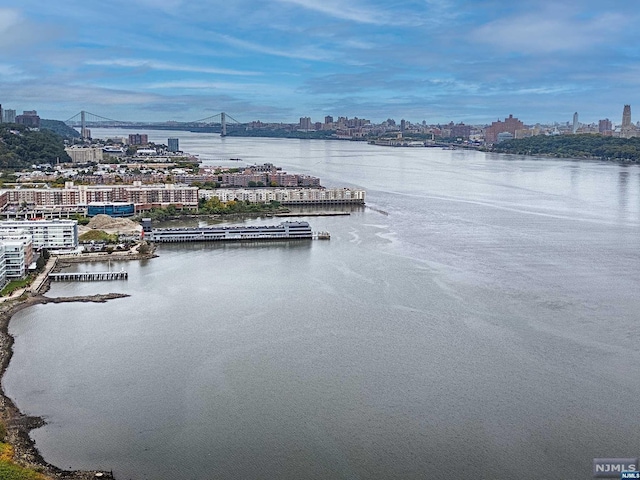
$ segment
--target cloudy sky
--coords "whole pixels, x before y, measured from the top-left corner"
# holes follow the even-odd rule
[[[224,111],[241,122],[256,120],[293,122],[306,115],[319,122],[326,115],[367,118],[377,122],[389,117],[413,121],[483,123],[514,114],[526,123],[568,121],[577,110],[583,123],[607,117],[620,124],[624,103],[632,104],[632,113],[640,111],[640,7],[637,0],[540,0],[533,2],[506,0],[113,0],[24,0],[16,1],[0,0],[0,104],[19,111],[35,108],[42,117],[65,120],[84,110],[115,120],[183,121],[198,120]]]

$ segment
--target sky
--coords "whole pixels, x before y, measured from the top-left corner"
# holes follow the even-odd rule
[[[42,118],[67,120],[83,110],[111,119],[133,121],[194,121],[224,112],[239,122],[296,122],[305,115],[322,122],[326,115],[365,118],[377,123],[390,118],[432,124],[452,121],[473,124],[489,123],[512,114],[528,124],[570,121],[577,110],[581,122],[590,123],[606,117],[619,125],[624,104],[640,107],[640,6],[636,0],[575,0],[526,2],[515,0],[141,0],[0,0],[0,103],[5,109],[36,110]]]

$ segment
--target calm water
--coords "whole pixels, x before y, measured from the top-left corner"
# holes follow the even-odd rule
[[[119,479],[362,479],[379,478],[588,479],[593,457],[637,457],[640,453],[640,352],[637,347],[640,337],[640,169],[634,166],[564,160],[540,159],[432,149],[388,149],[359,143],[229,138],[181,132],[151,132],[150,139],[166,143],[167,136],[179,136],[181,147],[214,164],[238,165],[217,159],[241,158],[250,163],[272,162],[288,171],[317,175],[326,186],[359,186],[368,190],[368,206],[347,217],[309,217],[314,230],[330,230],[332,241],[267,245],[162,245],[153,261],[112,265],[129,270],[129,281],[54,285],[49,295],[72,295],[114,291],[130,293],[132,297],[103,304],[40,305],[19,313],[10,323],[16,351],[3,383],[6,390],[25,413],[44,416],[49,424],[31,433],[46,459],[63,468],[112,468]],[[271,219],[256,219],[249,224],[278,223]],[[82,265],[79,269],[104,269],[98,265]]]

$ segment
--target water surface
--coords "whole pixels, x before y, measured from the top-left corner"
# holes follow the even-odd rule
[[[31,433],[45,459],[63,468],[110,468],[121,479],[374,478],[590,478],[593,457],[636,457],[640,452],[640,416],[639,289],[640,170],[632,165],[483,154],[475,152],[374,147],[362,143],[219,137],[208,134],[149,131],[150,140],[166,143],[168,136],[179,136],[181,149],[201,155],[205,163],[238,166],[230,158],[241,158],[248,163],[272,162],[287,171],[320,176],[323,185],[366,188],[368,206],[343,217],[308,217],[313,229],[331,231],[331,241],[253,245],[161,245],[156,260],[111,265],[129,270],[129,281],[53,285],[50,296],[124,292],[132,296],[104,304],[40,305],[18,313],[11,322],[15,354],[2,383],[24,413],[44,416],[49,424]],[[278,219],[252,219],[251,224],[277,223]],[[102,269],[93,263],[77,269]]]

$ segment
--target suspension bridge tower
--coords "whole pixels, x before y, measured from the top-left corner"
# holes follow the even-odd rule
[[[86,113],[83,109],[81,112],[81,138],[84,140],[88,139],[90,135],[88,135],[88,132],[86,126]]]
[[[227,135],[226,124],[226,115],[223,111],[220,115],[221,115],[221,137],[225,137]]]

